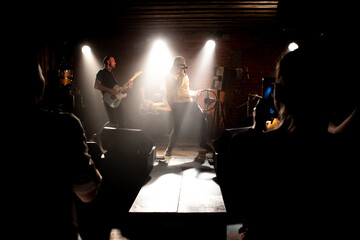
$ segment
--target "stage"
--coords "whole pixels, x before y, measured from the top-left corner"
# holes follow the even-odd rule
[[[120,194],[105,194],[111,197],[110,205],[122,204],[121,210],[116,209],[115,211],[108,210],[112,220],[111,229],[119,229],[122,233],[112,234],[112,239],[123,239],[121,234],[130,239],[212,239],[225,240],[236,239],[240,236],[237,232],[239,228],[227,219],[227,214],[220,187],[217,182],[216,175],[213,163],[214,153],[199,147],[197,138],[191,137],[181,137],[174,148],[171,156],[163,156],[167,145],[168,135],[164,134],[159,136],[144,136],[152,142],[156,150],[152,169],[143,184],[133,184],[133,180],[119,176],[122,172],[117,173],[122,183],[114,189]],[[133,186],[131,192],[126,185]],[[125,170],[123,176],[129,176]],[[101,165],[101,169],[106,166]],[[127,179],[128,184],[124,183]],[[127,200],[123,201],[125,196]]]

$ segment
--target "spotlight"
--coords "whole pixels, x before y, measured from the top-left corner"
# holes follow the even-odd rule
[[[87,56],[91,54],[91,49],[88,45],[84,45],[81,50],[83,54]]]
[[[156,75],[160,74],[164,75],[165,74],[170,70],[172,63],[172,59],[171,54],[166,42],[164,40],[158,39],[153,43],[153,44],[151,49],[149,55],[147,63],[147,71],[148,73],[152,72],[153,77],[155,73]]]
[[[194,85],[193,84],[194,88],[198,88],[203,87],[204,81],[206,79],[212,79],[212,70],[214,65],[215,45],[215,40],[212,38],[208,38],[209,40],[203,46],[195,57],[195,60],[193,60],[191,65],[195,67],[191,68],[197,70],[192,70],[191,74],[193,81],[191,82],[197,82],[198,86]]]
[[[158,50],[162,51],[163,50],[167,48],[167,47],[164,41],[160,39],[159,39],[155,41],[153,46],[154,46],[155,49]]]
[[[215,45],[215,41],[210,39],[210,40],[207,41],[205,45],[205,48],[209,50],[210,50],[214,49],[216,44]]]
[[[297,43],[293,42],[289,44],[288,47],[289,51],[293,51],[297,49],[299,48],[297,47],[299,47]]]

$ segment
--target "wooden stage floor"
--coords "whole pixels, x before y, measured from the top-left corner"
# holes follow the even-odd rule
[[[165,156],[165,160],[156,160],[153,169],[150,174],[150,179],[142,188],[132,206],[129,212],[138,213],[136,212],[183,213],[208,213],[212,212],[217,213],[225,213],[226,211],[219,186],[216,182],[216,176],[214,168],[211,163],[213,152],[208,153],[203,149],[198,147],[194,139],[186,139],[179,142],[173,150],[172,156]],[[155,141],[157,159],[163,155],[166,146],[163,141],[156,143]]]
[[[131,233],[128,239],[201,239],[228,240],[240,239],[238,232],[239,226],[232,224],[227,221],[227,217],[226,208],[222,197],[221,190],[217,182],[215,170],[212,164],[213,156],[213,152],[208,152],[204,149],[199,147],[197,138],[181,137],[178,141],[172,152],[172,156],[164,156],[164,152],[166,148],[168,139],[168,135],[149,137],[156,148],[156,159],[154,163],[148,179],[135,196],[131,206],[128,211],[128,221],[127,225],[130,226],[127,230]],[[117,229],[113,229],[110,239],[115,240],[125,239]],[[208,143],[212,146],[212,142]]]
[[[211,239],[226,240],[235,239],[230,237],[234,235],[230,227],[227,232],[226,206],[225,207],[220,188],[216,181],[216,175],[214,167],[212,164],[213,158],[213,152],[207,152],[203,148],[199,147],[197,138],[180,138],[172,152],[172,156],[164,156],[165,151],[168,139],[168,135],[152,139],[156,150],[156,160],[149,179],[139,192],[129,211],[130,219],[138,223],[142,223],[146,227],[147,237],[151,236],[155,239]],[[139,240],[144,236],[140,233]],[[240,237],[236,232],[235,237]],[[165,160],[159,160],[162,156]]]

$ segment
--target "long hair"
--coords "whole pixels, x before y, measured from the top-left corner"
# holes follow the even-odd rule
[[[293,132],[297,128],[315,128],[319,130],[326,128],[329,120],[329,114],[331,103],[330,96],[333,91],[331,89],[333,85],[328,73],[326,61],[320,49],[306,48],[293,51],[286,54],[277,65],[277,75],[275,89],[275,106],[279,114],[279,118],[281,122],[286,124],[288,132]]]

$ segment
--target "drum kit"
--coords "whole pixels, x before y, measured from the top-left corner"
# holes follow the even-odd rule
[[[58,70],[60,79],[60,85],[63,86],[70,85],[72,82],[73,75],[71,70],[67,69],[61,69],[63,70]]]
[[[83,108],[84,106],[83,97],[80,90],[77,85],[73,80],[73,72],[70,66],[62,66],[60,65],[58,72],[59,89],[61,97],[63,102],[62,105],[66,105],[67,109],[70,109],[70,111],[74,111],[77,108]]]

